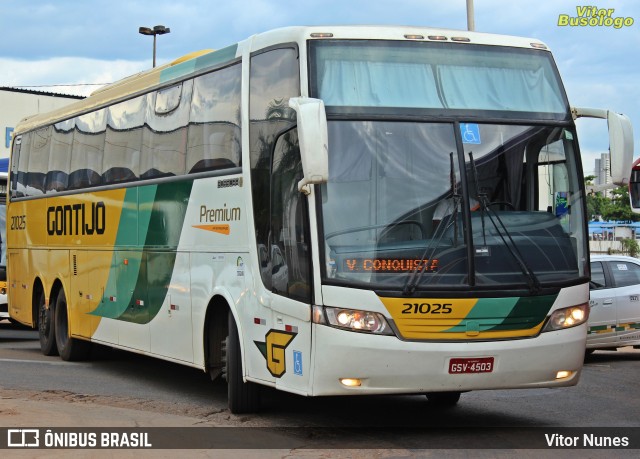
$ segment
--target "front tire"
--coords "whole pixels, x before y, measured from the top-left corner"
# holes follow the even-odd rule
[[[69,330],[68,311],[65,292],[61,289],[56,299],[56,303],[54,312],[55,318],[55,336],[57,348],[62,359],[66,361],[71,361],[86,360],[90,352],[90,342],[70,337]]]
[[[237,326],[231,313],[229,313],[228,320],[229,330],[229,334],[226,339],[226,375],[228,386],[228,404],[230,412],[236,414],[251,413],[259,411],[260,405],[260,389],[257,384],[249,382],[244,382],[242,368],[242,357],[240,345],[240,340]]]
[[[56,341],[54,319],[54,308],[45,304],[44,292],[40,292],[37,300],[38,322],[39,337],[41,350],[42,353],[47,356],[51,356],[58,355],[58,351]]]

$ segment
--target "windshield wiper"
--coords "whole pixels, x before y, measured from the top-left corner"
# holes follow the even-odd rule
[[[447,214],[451,207],[447,207],[442,219],[438,224],[433,235],[430,242],[421,256],[419,260],[424,260],[428,253],[429,255],[427,259],[431,262],[432,258],[447,229],[454,225],[454,246],[457,246],[457,215],[462,197],[458,192],[457,187],[457,182],[454,167],[453,151],[450,154],[450,174],[451,198],[444,198],[450,200],[453,207],[450,214]],[[408,278],[403,289],[403,295],[407,296],[414,293],[421,278],[427,268],[426,263],[419,263],[414,269]]]
[[[473,179],[475,183],[476,193],[476,197],[480,204],[482,227],[483,243],[486,248],[485,214],[488,216],[502,242],[512,256],[527,279],[527,284],[531,293],[536,293],[540,290],[541,286],[540,282],[535,273],[528,265],[524,257],[519,250],[512,237],[499,215],[494,211],[490,209],[492,203],[490,202],[486,193],[481,193],[479,186],[476,166],[472,152],[469,152],[469,157]],[[498,227],[497,221],[502,229]]]

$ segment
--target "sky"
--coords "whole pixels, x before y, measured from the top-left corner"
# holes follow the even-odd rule
[[[0,85],[71,94],[86,95],[99,87],[151,67],[153,38],[139,34],[139,27],[161,25],[171,28],[169,34],[157,37],[157,64],[161,65],[196,50],[222,48],[260,32],[279,27],[297,25],[372,24],[422,26],[467,30],[467,0],[157,0],[0,0],[0,28],[3,40],[0,49]],[[475,31],[529,37],[545,42],[553,53],[572,106],[609,109],[627,115],[632,121],[635,137],[635,157],[640,156],[640,2],[634,0],[473,0]],[[581,119],[577,123],[585,176],[594,174],[594,159],[609,148],[606,121]],[[559,24],[593,11],[592,7],[604,9],[611,19],[611,25],[564,26]]]

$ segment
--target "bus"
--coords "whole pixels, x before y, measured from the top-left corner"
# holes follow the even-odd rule
[[[628,186],[630,203],[632,212],[636,213],[640,213],[640,158],[635,160],[631,166]]]
[[[0,320],[9,319],[8,303],[7,296],[6,261],[6,204],[7,190],[8,168],[8,158],[2,158],[0,161]]]
[[[423,394],[432,405],[454,406],[463,392],[486,389],[549,388],[576,385],[580,376],[585,349],[589,294],[589,262],[584,183],[574,118],[606,115],[610,127],[612,170],[620,182],[630,161],[622,147],[630,142],[629,119],[610,111],[594,113],[570,107],[550,51],[539,40],[418,27],[330,26],[285,28],[261,33],[223,49],[198,52],[100,89],[86,99],[44,115],[30,117],[16,126],[11,155],[8,215],[8,275],[11,318],[38,329],[42,353],[68,360],[87,359],[94,343],[181,363],[227,381],[231,413],[257,412],[263,386],[305,396],[385,394]]]

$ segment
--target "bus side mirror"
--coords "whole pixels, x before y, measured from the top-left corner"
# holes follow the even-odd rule
[[[596,118],[606,119],[608,123],[610,159],[610,165],[612,182],[617,185],[624,185],[628,183],[629,179],[629,168],[633,160],[633,149],[634,151],[632,126],[628,117],[609,110],[581,108],[572,108],[573,119],[581,117]]]
[[[607,120],[608,120],[609,136],[611,171],[612,178],[614,183],[621,185],[627,184],[629,179],[629,168],[633,160],[634,149],[632,125],[628,117],[624,115],[618,114],[609,110]]]
[[[327,122],[324,104],[322,100],[305,97],[296,97],[289,99],[289,106],[296,111],[297,118],[299,142],[303,173],[303,177],[298,184],[299,191],[309,195],[311,184],[327,183],[329,174],[328,161],[328,143]]]

